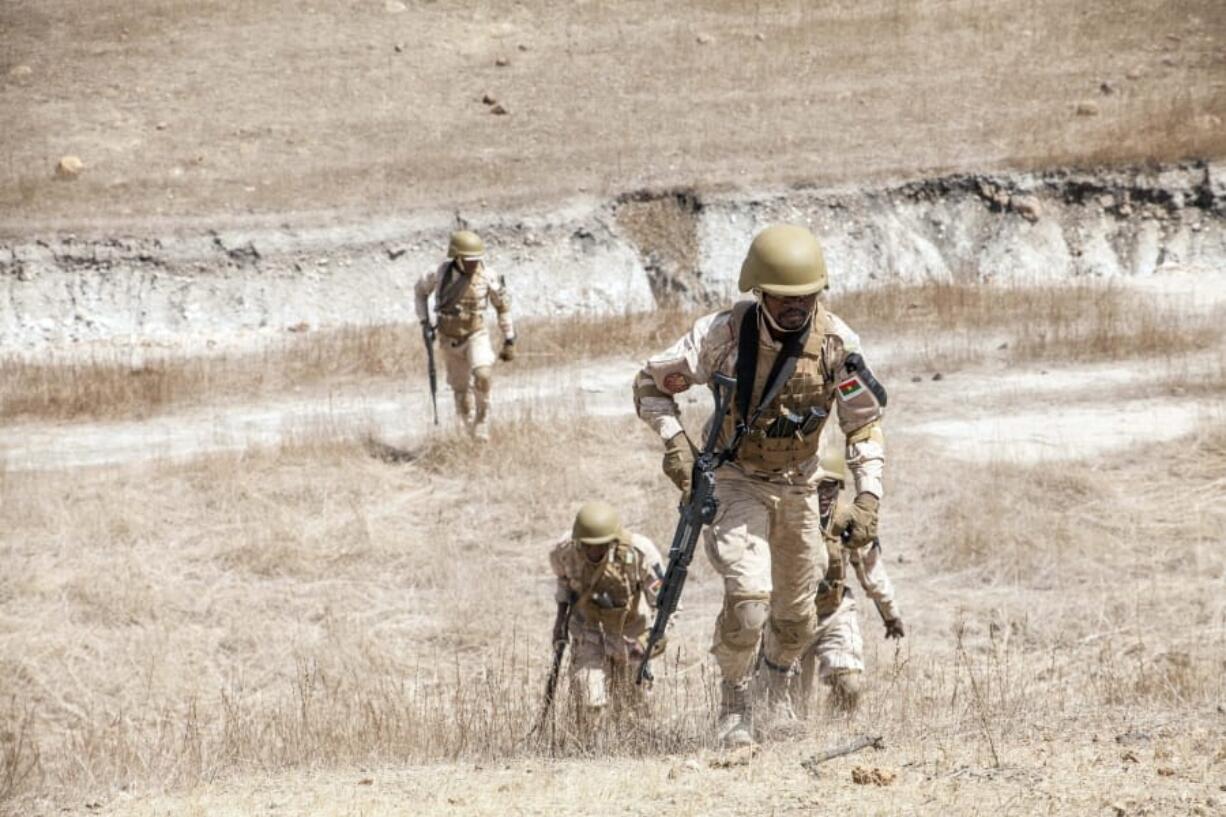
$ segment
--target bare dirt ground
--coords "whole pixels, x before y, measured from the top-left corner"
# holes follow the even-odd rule
[[[952,171],[1216,157],[1226,151],[1226,12],[1218,1],[1083,3],[1066,0],[793,3],[577,3],[333,0],[268,2],[144,0],[11,0],[0,7],[0,223],[8,235],[56,227],[154,232],[185,223],[215,227],[229,220],[330,221],[339,209],[357,214],[440,208],[478,210],[587,195],[607,197],[643,188],[753,189],[793,184],[855,183]],[[54,165],[65,154],[78,154],[87,168],[75,182],[54,182]],[[498,116],[481,99],[488,93],[510,113]]]

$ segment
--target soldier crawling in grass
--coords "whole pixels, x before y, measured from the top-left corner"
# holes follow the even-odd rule
[[[818,636],[817,588],[828,567],[818,487],[820,477],[818,445],[829,412],[836,409],[846,440],[846,462],[855,484],[855,501],[835,509],[833,527],[846,533],[849,548],[866,548],[875,539],[884,461],[884,441],[881,423],[887,396],[867,365],[857,335],[817,300],[827,285],[827,270],[819,242],[809,230],[796,225],[773,225],[754,237],[740,271],[740,291],[753,291],[754,299],[697,320],[691,331],[664,352],[649,358],[634,382],[636,412],[665,440],[664,471],[684,493],[689,491],[696,451],[680,422],[675,396],[694,385],[711,384],[716,374],[737,378],[732,410],[711,433],[718,434],[718,447],[727,457],[715,472],[716,512],[705,534],[706,554],[724,584],[724,603],[716,621],[712,649],[722,676],[717,738],[727,746],[746,745],[758,734],[795,732],[798,724],[789,691],[794,665]],[[765,716],[755,721],[750,691],[760,642],[766,692]]]
[[[644,536],[624,530],[616,510],[608,503],[596,501],[583,505],[577,513],[571,533],[556,544],[549,555],[556,581],[557,614],[553,636],[555,646],[569,642],[572,649],[571,672],[582,716],[587,723],[593,723],[614,703],[634,702],[638,692],[630,677],[642,656],[663,573],[662,559],[656,545]],[[658,643],[655,652],[663,651],[664,643]]]
[[[488,440],[493,368],[495,358],[485,320],[485,311],[493,304],[504,341],[499,358],[505,362],[513,360],[516,335],[510,313],[510,299],[503,280],[490,274],[484,264],[485,245],[477,233],[461,229],[450,236],[447,260],[434,271],[423,275],[415,287],[416,313],[422,324],[427,343],[432,343],[437,335],[446,370],[447,381],[454,394],[457,419],[478,440]],[[431,321],[428,302],[433,294],[436,321]]]

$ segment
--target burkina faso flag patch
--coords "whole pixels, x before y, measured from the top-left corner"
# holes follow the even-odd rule
[[[858,377],[854,376],[838,384],[838,389],[841,397],[845,399],[851,398],[863,390],[863,386]]]

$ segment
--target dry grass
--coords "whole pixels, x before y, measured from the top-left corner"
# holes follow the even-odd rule
[[[326,330],[292,337],[255,353],[154,357],[144,354],[100,355],[94,359],[57,363],[32,362],[14,355],[0,361],[0,419],[45,418],[62,419],[139,418],[194,403],[251,399],[315,387],[408,380],[426,384],[425,352],[418,327],[401,324]],[[644,350],[667,345],[691,318],[667,309],[646,315],[521,322],[516,369],[552,368],[577,359],[641,355]],[[445,390],[442,359],[437,359],[441,389]]]
[[[238,773],[554,756],[650,757],[708,747],[714,680],[701,655],[718,602],[719,588],[700,558],[691,586],[650,723],[630,721],[595,738],[574,734],[564,701],[551,742],[525,742],[547,665],[551,589],[544,554],[582,499],[600,495],[623,507],[629,525],[664,543],[671,531],[673,495],[658,472],[658,445],[630,419],[589,419],[579,428],[563,405],[497,427],[493,449],[444,435],[390,463],[355,445],[322,442],[174,466],[39,476],[0,482],[0,609],[6,627],[0,659],[0,684],[11,698],[0,714],[5,796],[23,814],[81,797],[106,800],[116,789],[180,788]],[[1150,451],[1114,458],[1101,479],[1076,466],[1057,478],[1036,468],[958,469],[965,483],[933,483],[934,454],[913,447],[894,458],[886,552],[920,560],[898,579],[915,630],[891,665],[866,618],[871,661],[879,678],[857,720],[828,727],[839,732],[888,725],[891,742],[924,756],[940,752],[990,766],[1017,764],[1034,733],[1074,718],[1105,724],[1138,707],[1157,720],[1212,704],[1223,695],[1222,569],[1223,510],[1209,500],[1220,475],[1226,441],[1215,433],[1177,446],[1198,453],[1169,462],[1180,488],[1155,490]],[[1140,584],[1149,574],[1181,591],[1121,598],[1119,583]],[[1204,621],[1203,635],[1174,636],[1188,622]],[[1178,554],[1151,545],[1177,541]]]
[[[1226,309],[1190,315],[1173,304],[1157,302],[1122,286],[1098,282],[1072,282],[1053,285],[933,283],[910,286],[884,286],[841,295],[832,302],[832,309],[851,324],[885,341],[903,341],[923,360],[967,363],[982,360],[997,352],[1010,362],[1122,360],[1147,357],[1171,358],[1221,345],[1226,334]]]
[[[1156,304],[1116,285],[1083,283],[1031,286],[934,283],[916,286],[888,286],[846,294],[833,299],[830,307],[855,327],[899,349],[897,365],[913,361],[939,367],[970,364],[1001,354],[1010,362],[1171,358],[1223,344],[1224,310],[1189,317],[1170,306]],[[137,418],[195,403],[253,399],[305,389],[408,380],[425,384],[424,350],[417,329],[403,324],[321,331],[293,337],[256,353],[194,357],[99,359],[60,363],[41,363],[13,357],[0,361],[0,419],[49,418],[58,419]],[[522,322],[516,369],[554,368],[573,361],[603,358],[640,358],[675,341],[699,313],[668,309],[646,314]],[[1211,384],[1190,379],[1186,386],[1212,390]]]

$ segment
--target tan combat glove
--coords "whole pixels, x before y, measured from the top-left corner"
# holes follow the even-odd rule
[[[696,453],[693,446],[684,432],[680,432],[667,440],[662,465],[665,475],[682,491],[683,495],[688,495],[692,486],[692,475]]]
[[[500,360],[504,362],[509,362],[513,361],[515,356],[514,349],[515,336],[505,338],[503,346],[499,355]]]
[[[861,492],[851,504],[838,504],[833,515],[832,526],[835,534],[841,536],[845,530],[849,532],[845,543],[851,548],[861,548],[870,545],[877,536],[877,526],[879,499],[871,493]]]
[[[902,639],[905,635],[904,621],[900,618],[884,621],[885,629],[885,637],[888,639]]]

